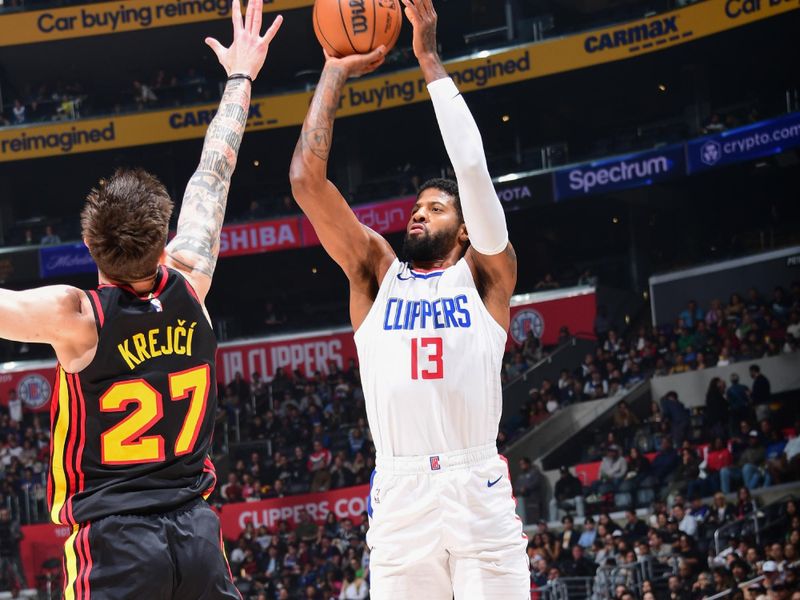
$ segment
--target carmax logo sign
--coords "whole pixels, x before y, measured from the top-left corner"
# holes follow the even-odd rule
[[[644,22],[639,22],[600,33],[592,34],[585,38],[584,45],[586,52],[591,54],[617,48],[626,47],[631,53],[674,42],[693,35],[692,31],[681,31],[678,22],[678,15],[657,18]]]

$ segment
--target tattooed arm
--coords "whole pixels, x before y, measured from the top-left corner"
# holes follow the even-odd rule
[[[209,291],[219,253],[220,236],[224,220],[229,188],[245,129],[250,105],[251,83],[247,79],[241,78],[228,81],[217,113],[208,128],[199,165],[186,188],[178,222],[177,234],[167,247],[166,265],[182,272],[193,286],[202,302]],[[250,0],[243,24],[240,3],[235,0],[232,6],[234,41],[228,49],[212,38],[206,40],[229,75],[240,74],[255,79],[263,65],[271,42],[281,25],[282,17],[278,16],[264,36],[260,36],[263,0]]]
[[[323,246],[331,257],[344,271],[351,283],[351,291],[354,297],[363,294],[367,301],[395,256],[387,242],[379,235],[361,224],[337,188],[327,177],[327,168],[331,147],[334,121],[344,86],[348,78],[371,72],[383,63],[384,56],[382,47],[366,55],[355,55],[340,59],[328,57],[299,138],[291,164],[290,178],[295,199],[312,224]],[[352,317],[354,328],[358,327],[362,318],[353,311]]]

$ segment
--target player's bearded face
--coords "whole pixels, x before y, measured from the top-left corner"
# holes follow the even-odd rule
[[[404,240],[402,252],[406,260],[412,262],[429,262],[445,258],[452,249],[457,244],[459,224],[450,228],[432,232],[427,228],[425,233],[412,236],[408,231]]]

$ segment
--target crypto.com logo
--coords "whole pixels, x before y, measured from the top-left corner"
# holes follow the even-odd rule
[[[701,147],[701,161],[708,166],[714,166],[722,159],[722,145],[715,141],[710,140]]]

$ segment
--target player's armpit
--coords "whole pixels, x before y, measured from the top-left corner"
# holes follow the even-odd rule
[[[50,286],[24,291],[0,290],[0,337],[20,342],[51,344],[57,349],[69,346],[90,346],[96,342],[96,331],[91,308],[84,304],[85,294],[76,288],[68,286]]]

